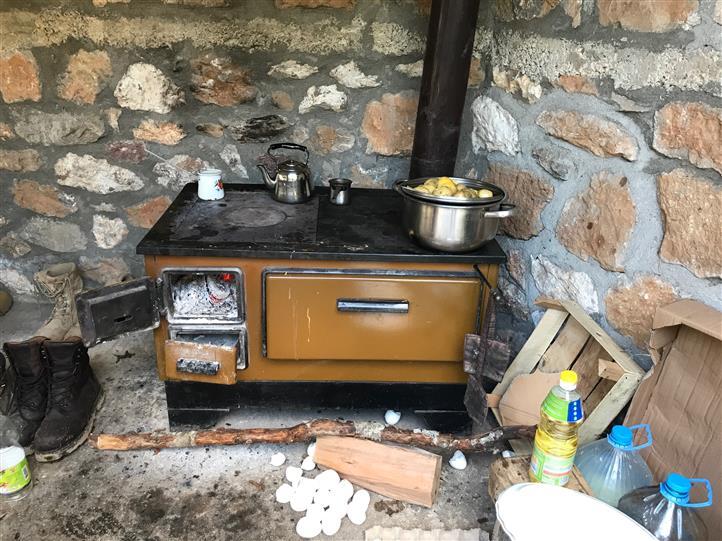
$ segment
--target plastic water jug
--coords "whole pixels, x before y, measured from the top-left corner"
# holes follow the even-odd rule
[[[620,498],[635,489],[654,484],[653,476],[647,464],[637,451],[652,445],[652,434],[649,425],[645,424],[630,426],[615,425],[607,437],[587,444],[580,448],[576,457],[575,464],[589,484],[595,497],[612,506],[616,507]],[[633,430],[644,429],[646,433],[646,441],[638,446],[633,445]]]
[[[621,498],[617,508],[646,528],[660,541],[703,541],[709,539],[706,527],[696,512],[696,508],[712,506],[712,490],[709,481],[705,479],[691,479],[677,473],[670,473],[661,485],[639,488]],[[707,495],[707,500],[699,503],[691,503],[689,496],[692,485],[697,483],[706,485]]]

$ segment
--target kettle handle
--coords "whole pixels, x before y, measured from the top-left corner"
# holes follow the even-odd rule
[[[309,153],[307,147],[295,143],[286,142],[282,143],[275,143],[270,145],[267,152],[270,156],[272,150],[283,148],[301,151],[305,153],[306,158],[305,163],[307,166],[309,159]]]

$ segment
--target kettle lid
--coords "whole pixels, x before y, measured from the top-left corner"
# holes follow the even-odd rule
[[[308,166],[300,161],[292,159],[288,159],[278,164],[278,169],[286,171],[308,171]]]

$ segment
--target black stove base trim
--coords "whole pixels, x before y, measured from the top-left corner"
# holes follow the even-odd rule
[[[349,382],[240,382],[233,385],[222,385],[193,382],[165,381],[170,429],[174,430],[184,427],[208,427],[217,424],[230,410],[248,408],[274,408],[285,407],[367,409],[371,408],[403,410],[411,410],[424,418],[429,428],[449,432],[463,431],[470,426],[470,420],[464,406],[463,400],[466,385],[460,384]]]

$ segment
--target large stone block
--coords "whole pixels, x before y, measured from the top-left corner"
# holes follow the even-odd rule
[[[331,153],[338,153],[347,151],[354,147],[355,139],[354,135],[348,130],[327,125],[318,125],[315,129],[310,139],[312,149],[324,155]]]
[[[14,103],[28,100],[36,102],[41,100],[42,87],[39,76],[38,65],[32,53],[28,51],[11,51],[0,56],[0,93],[5,103]],[[2,29],[3,33],[8,29]]]
[[[533,149],[532,155],[539,165],[550,174],[559,179],[565,181],[575,179],[577,174],[576,165],[574,161],[568,156],[568,152],[556,146],[550,147],[540,147]]]
[[[88,279],[93,281],[102,285],[109,285],[118,283],[130,277],[130,270],[126,262],[121,258],[116,257],[108,258],[91,258],[84,256],[80,256],[78,264],[83,279]]]
[[[84,189],[94,193],[105,194],[126,191],[137,191],[144,187],[143,180],[130,170],[109,164],[106,160],[87,155],[80,156],[73,153],[69,153],[64,157],[58,160],[55,165],[55,172],[57,176],[57,182],[62,185]]]
[[[605,297],[606,317],[610,324],[618,330],[623,335],[630,336],[639,347],[645,349],[648,345],[653,318],[657,308],[671,303],[679,299],[671,285],[653,276],[644,276],[627,285],[621,285],[608,291]]]
[[[373,43],[373,50],[381,54],[391,56],[401,56],[423,52],[425,44],[425,39],[421,36],[396,23],[390,22],[373,22],[371,26],[371,32]]]
[[[26,222],[19,231],[18,234],[21,238],[33,244],[38,245],[55,252],[67,253],[85,250],[87,243],[87,238],[78,224],[41,217],[33,217]]]
[[[622,258],[636,221],[636,210],[627,185],[627,177],[606,172],[600,172],[594,176],[589,187],[566,203],[556,229],[557,238],[569,251],[585,261],[591,256],[604,268],[611,271],[623,272]]]
[[[697,11],[699,4],[697,0],[597,0],[597,6],[600,24],[604,26],[619,24],[626,29],[647,32],[664,32],[687,25],[695,24],[699,22]]]
[[[97,245],[101,248],[106,249],[111,249],[115,247],[123,241],[127,236],[129,230],[121,218],[110,218],[103,215],[95,214],[93,218],[92,232]]]
[[[272,66],[268,73],[269,76],[280,79],[294,79],[299,80],[304,79],[313,74],[318,72],[318,68],[308,64],[302,64],[294,60],[287,60]]]
[[[144,143],[142,141],[128,140],[123,140],[119,141],[114,141],[106,145],[106,149],[112,160],[125,161],[133,163],[140,163],[147,155]]]
[[[247,180],[249,176],[246,168],[243,164],[239,151],[235,145],[230,144],[225,146],[219,153],[219,157],[226,163],[233,173],[243,180]]]
[[[358,66],[355,61],[351,61],[345,64],[338,65],[330,71],[330,75],[339,83],[348,88],[356,89],[360,88],[379,87],[381,83],[376,76],[370,76],[363,73]]]
[[[186,137],[186,133],[181,125],[175,122],[161,122],[151,119],[146,119],[141,122],[137,128],[133,129],[133,135],[135,139],[171,146],[179,143],[182,139]]]
[[[15,130],[18,135],[30,143],[47,146],[56,145],[78,145],[92,143],[101,138],[105,132],[105,127],[103,119],[99,114],[91,112],[73,113],[68,112],[52,113],[29,109],[16,112],[14,115],[16,120]]]
[[[166,196],[160,196],[147,199],[135,205],[125,208],[128,215],[128,221],[134,226],[142,228],[149,229],[154,225],[167,209],[172,202],[170,198]]]
[[[658,177],[658,200],[664,216],[664,236],[660,250],[660,256],[664,261],[682,264],[699,277],[722,277],[722,187],[683,169],[678,169],[662,174]]]
[[[175,156],[164,162],[157,163],[153,168],[153,172],[158,175],[156,181],[161,185],[175,192],[181,190],[187,183],[197,181],[198,172],[205,168],[209,167],[209,164],[202,159],[180,154]]]
[[[183,91],[168,77],[155,66],[145,63],[135,63],[130,66],[115,88],[114,94],[120,106],[128,109],[167,113],[184,101]]]
[[[598,293],[590,276],[583,272],[563,269],[545,257],[540,255],[532,260],[532,277],[541,295],[555,299],[566,300],[571,300],[577,303],[588,313],[599,313]]]
[[[40,155],[35,149],[10,150],[0,149],[0,170],[6,170],[18,172],[25,172],[36,171],[42,166],[42,160]]]
[[[75,54],[71,56],[65,73],[60,77],[58,85],[58,96],[63,99],[80,104],[90,104],[94,103],[98,94],[105,86],[112,73],[111,61],[107,52],[103,51],[90,51],[81,50]]]
[[[500,186],[506,193],[508,202],[516,205],[516,214],[509,218],[505,218],[500,221],[500,231],[510,236],[521,239],[528,239],[540,233],[544,227],[541,218],[542,212],[553,196],[555,190],[551,184],[529,172],[515,168],[496,164],[491,164],[484,180]]]
[[[495,5],[495,12],[498,18],[504,21],[523,20],[529,20],[543,17],[546,15],[559,4],[561,0],[496,0]]]
[[[15,181],[12,190],[15,204],[21,207],[46,216],[53,217],[63,218],[77,211],[78,207],[75,197],[59,190],[53,186],[42,185],[32,180]]]
[[[472,147],[477,154],[482,150],[493,151],[499,151],[512,156],[520,151],[519,131],[518,123],[509,112],[496,102],[485,96],[479,96],[474,101],[471,107],[473,118]]]
[[[13,258],[18,258],[28,254],[32,250],[31,246],[11,233],[1,238],[0,239],[0,252],[1,252]],[[1,277],[0,281],[2,281]]]
[[[321,109],[339,112],[345,109],[348,102],[348,98],[347,94],[340,90],[334,85],[311,86],[307,91],[299,106],[298,111],[302,114],[307,113],[313,110]]]
[[[575,145],[601,157],[610,157],[617,156],[622,157],[629,161],[636,161],[638,154],[638,145],[636,139],[622,125],[599,116],[572,111],[557,110],[542,112],[537,119],[537,124],[545,130],[547,134]]]
[[[0,122],[0,141],[4,141],[15,138],[15,134],[12,127],[8,123]]]
[[[204,103],[215,104],[221,106],[232,106],[253,101],[258,93],[257,88],[251,84],[251,71],[234,64],[229,57],[218,57],[211,54],[207,54],[192,61],[191,90],[195,98]]]
[[[229,126],[228,129],[233,138],[242,143],[261,143],[266,142],[286,132],[290,126],[288,120],[282,116],[274,114],[258,117],[250,118]]]
[[[507,92],[514,95],[518,95],[530,103],[538,101],[542,97],[543,89],[539,83],[530,79],[527,75],[508,70],[503,70],[495,66],[492,73],[494,86],[501,88]]]
[[[412,149],[418,101],[418,94],[411,92],[403,92],[396,94],[387,93],[382,96],[380,101],[374,100],[367,104],[362,122],[362,130],[368,141],[366,153],[370,154],[375,153],[389,156],[402,155],[409,155]]]
[[[653,147],[661,153],[671,157],[687,159],[693,164],[702,168],[713,168],[722,175],[722,108],[715,108],[699,102],[671,102],[666,105],[655,114],[655,125]]]

